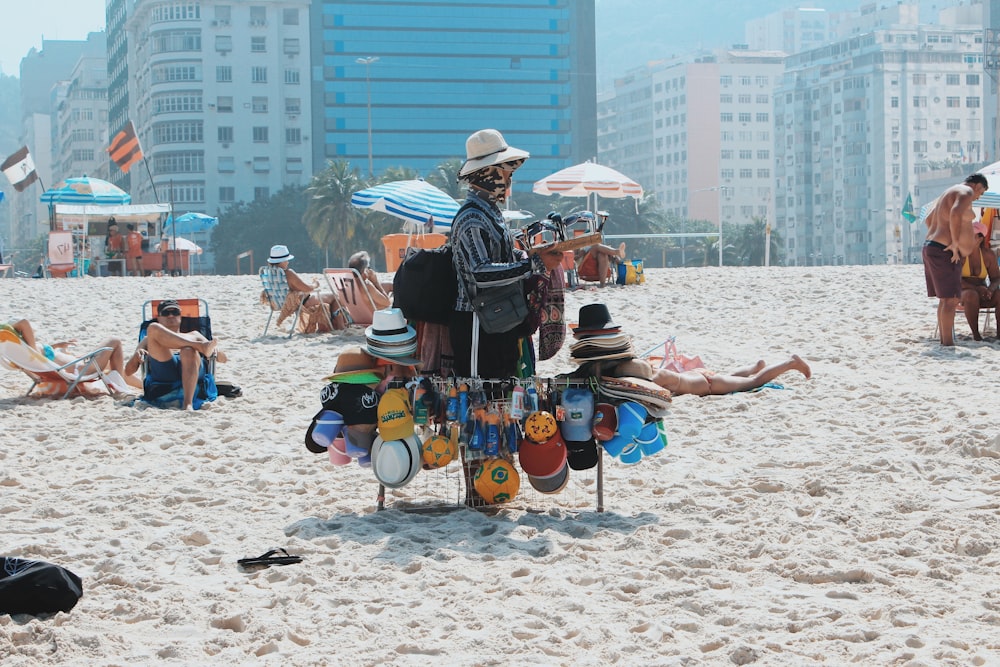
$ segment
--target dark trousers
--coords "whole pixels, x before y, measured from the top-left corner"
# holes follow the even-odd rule
[[[478,376],[482,378],[507,378],[515,376],[519,359],[518,340],[520,336],[520,326],[511,331],[499,334],[488,334],[480,330],[478,356]],[[454,358],[454,371],[458,377],[471,377],[472,330],[473,312],[455,311],[449,324],[449,332]]]

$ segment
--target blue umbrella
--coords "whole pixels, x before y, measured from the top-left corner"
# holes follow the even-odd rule
[[[432,215],[434,223],[434,231],[449,232],[455,215],[459,209],[460,205],[445,192],[421,179],[390,182],[355,192],[351,198],[352,205],[361,208],[366,208],[390,214],[407,222],[425,226]]]
[[[183,235],[208,231],[218,225],[218,218],[195,212],[190,212],[176,218],[176,222],[173,218],[169,218],[164,226],[164,233]]]
[[[111,183],[100,179],[83,176],[65,179],[44,192],[41,196],[40,201],[46,203],[117,205],[128,204],[132,201],[129,194]]]

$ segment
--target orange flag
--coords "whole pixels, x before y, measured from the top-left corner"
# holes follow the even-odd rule
[[[123,172],[127,173],[131,167],[144,157],[133,123],[129,121],[125,127],[114,137],[108,150],[112,159],[120,168]]]

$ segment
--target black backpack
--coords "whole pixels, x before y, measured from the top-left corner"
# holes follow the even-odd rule
[[[458,279],[454,269],[452,247],[449,243],[436,249],[409,249],[404,260],[396,272],[393,281],[393,306],[400,308],[406,319],[443,324],[447,324],[450,320],[457,296]]]
[[[0,614],[23,614],[38,615],[60,611],[69,612],[82,596],[82,581],[80,577],[66,569],[51,563],[7,557],[0,559],[3,568],[0,572]]]

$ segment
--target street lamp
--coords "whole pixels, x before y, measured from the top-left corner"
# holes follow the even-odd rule
[[[723,267],[723,258],[722,219],[720,215],[718,224],[719,226],[718,242],[719,246],[719,267]],[[715,186],[696,189],[691,191],[691,194],[702,192],[717,191],[721,191],[725,194],[725,186],[720,186]]]
[[[369,56],[362,58],[357,58],[356,63],[365,65],[366,71],[367,112],[368,151],[369,178],[373,177],[373,155],[372,132],[371,99],[370,72],[370,65],[380,60],[378,56]]]

